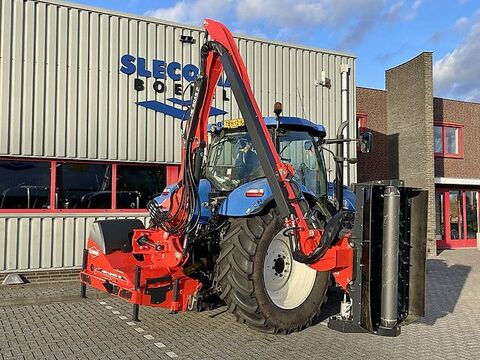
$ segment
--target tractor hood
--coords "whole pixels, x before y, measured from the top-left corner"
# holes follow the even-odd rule
[[[260,178],[242,185],[231,192],[223,202],[219,210],[219,214],[221,215],[233,217],[239,217],[251,215],[257,213],[267,204],[273,200],[272,192],[266,178]],[[300,184],[302,192],[315,197],[314,193],[302,184]]]

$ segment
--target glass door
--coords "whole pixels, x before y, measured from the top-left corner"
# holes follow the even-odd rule
[[[476,237],[478,230],[479,219],[478,208],[478,200],[479,192],[470,190],[437,189],[436,194],[436,227],[437,245],[439,249],[469,247],[475,247],[477,242]]]

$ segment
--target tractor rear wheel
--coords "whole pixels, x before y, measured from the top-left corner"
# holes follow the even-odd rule
[[[305,265],[293,260],[288,239],[283,233],[284,229],[282,220],[274,208],[264,215],[252,217],[233,219],[226,235],[222,238],[220,253],[217,263],[217,271],[218,283],[221,289],[221,297],[238,320],[257,330],[274,333],[288,333],[301,330],[311,324],[313,319],[320,313],[320,308],[325,299],[329,281],[329,272],[318,272]]]

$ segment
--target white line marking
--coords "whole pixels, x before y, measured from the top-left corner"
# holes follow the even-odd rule
[[[171,358],[177,358],[178,356],[177,354],[171,351],[169,352],[164,353]]]
[[[127,322],[127,325],[132,326],[136,325],[136,323],[132,321],[131,322]]]
[[[144,335],[144,339],[145,338],[148,340],[152,340],[155,338],[151,335],[147,334],[148,335]]]
[[[120,311],[112,311],[112,313],[116,315],[120,314]]]
[[[144,329],[140,328],[134,328],[136,329],[133,329],[139,333],[141,333],[145,331]]]
[[[100,301],[99,304],[103,305],[107,305],[107,303],[103,301]]]
[[[127,320],[129,318],[126,316],[119,316],[119,318],[123,320]]]
[[[156,342],[158,343],[154,343],[155,346],[159,348],[165,348],[166,346],[166,345],[160,342]]]
[[[105,308],[109,310],[113,309],[113,307],[111,306],[105,306]]]

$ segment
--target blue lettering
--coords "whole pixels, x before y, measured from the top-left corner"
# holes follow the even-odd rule
[[[195,81],[198,76],[199,71],[198,67],[192,64],[188,64],[186,65],[185,65],[182,72],[183,76],[186,80],[190,82]]]
[[[151,77],[151,73],[146,67],[146,62],[145,58],[139,57],[137,60],[137,74],[140,76]]]
[[[181,74],[176,72],[176,71],[181,69],[181,65],[177,62],[173,62],[167,65],[167,73],[170,78],[174,81],[179,81],[181,78]]]
[[[166,66],[165,61],[161,60],[153,60],[153,65],[152,69],[153,77],[156,79],[165,79],[166,77],[165,70]]]
[[[121,57],[121,62],[122,66],[120,69],[120,71],[128,75],[134,74],[136,70],[135,61],[135,57],[131,55],[127,54]]]
[[[231,86],[227,78],[224,79],[222,75],[219,79],[218,83],[217,84],[218,86],[228,88]]]

